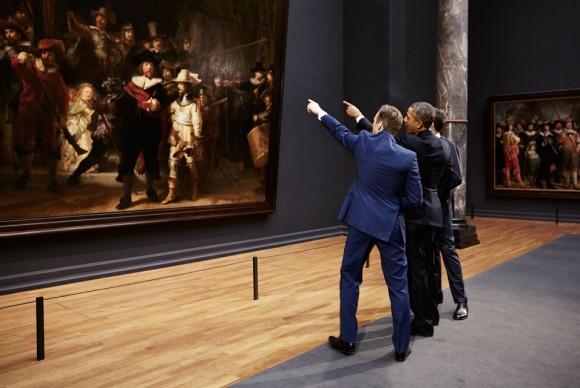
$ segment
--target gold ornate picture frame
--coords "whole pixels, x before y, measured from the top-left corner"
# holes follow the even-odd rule
[[[580,199],[580,188],[578,164],[578,151],[580,147],[580,90],[566,90],[526,94],[495,96],[488,98],[489,113],[488,136],[488,174],[487,179],[488,195],[499,196]]]
[[[99,144],[95,133],[101,132],[101,141],[107,143],[97,162],[76,181],[71,182],[71,177],[81,161],[62,131],[57,133],[58,151],[57,190],[46,189],[51,177],[47,154],[40,135],[36,134],[29,178],[23,187],[18,187],[23,167],[17,114],[24,114],[3,101],[1,146],[3,155],[0,167],[0,237],[184,221],[273,213],[275,208],[288,4],[288,0],[215,0],[119,1],[111,2],[51,0],[27,2],[7,0],[0,9],[1,28],[6,29],[17,11],[25,11],[34,35],[27,36],[23,27],[19,52],[26,51],[40,59],[47,40],[58,53],[59,68],[69,92],[68,130],[75,129],[72,106],[84,85],[91,84],[96,98],[83,135],[92,139],[88,144],[88,153]],[[128,113],[110,108],[139,70],[132,59],[142,50],[155,51],[154,41],[162,38],[165,51],[156,52],[158,69],[172,69],[171,78],[162,79],[168,95],[164,109],[180,98],[174,81],[184,69],[202,81],[191,89],[191,99],[198,101],[203,117],[203,156],[197,158],[197,196],[191,200],[192,178],[186,167],[188,159],[185,153],[179,168],[175,200],[165,204],[161,202],[169,193],[169,147],[167,141],[174,117],[167,111],[162,112],[162,136],[158,150],[160,173],[153,185],[158,196],[154,202],[148,194],[142,154],[135,165],[130,207],[117,209],[123,189],[118,169],[124,143],[134,139],[123,136],[123,117]],[[107,20],[106,28],[99,31],[97,20],[99,14]],[[124,32],[131,27],[135,41],[127,43]],[[2,53],[9,62],[8,43],[4,39]],[[76,132],[71,138],[81,144],[81,135]],[[216,77],[221,78],[221,86],[216,85]],[[100,66],[108,60],[110,68]]]

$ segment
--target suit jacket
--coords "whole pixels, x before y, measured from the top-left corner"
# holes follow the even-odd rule
[[[442,202],[447,202],[451,196],[451,191],[462,183],[462,175],[461,170],[459,149],[457,147],[451,140],[441,136],[440,138],[448,147],[451,153],[451,162],[449,168],[446,169],[439,184],[438,193],[443,205],[444,209],[446,205]]]
[[[462,183],[462,175],[461,171],[459,150],[455,144],[450,140],[441,136],[440,138],[443,142],[447,144],[451,152],[451,162],[449,168],[446,169],[439,185],[438,194],[441,200],[443,220],[446,224],[450,223],[453,215],[451,191]]]
[[[443,226],[442,209],[438,192],[441,184],[446,184],[445,175],[451,173],[452,164],[451,157],[451,151],[448,145],[429,130],[424,130],[415,135],[408,134],[402,127],[396,138],[397,142],[402,146],[415,152],[417,156],[423,189],[423,205],[419,208],[410,209],[405,212],[406,221],[411,223],[441,227]]]
[[[408,209],[422,205],[422,191],[416,154],[397,145],[392,135],[384,131],[375,134],[365,131],[356,135],[330,115],[325,115],[320,119],[333,136],[347,149],[353,154],[357,168],[356,176],[345,197],[339,216],[340,220],[353,227],[380,240],[388,242],[394,227],[402,220],[402,213],[404,209]]]

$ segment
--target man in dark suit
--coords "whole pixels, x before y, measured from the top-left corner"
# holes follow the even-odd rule
[[[450,179],[444,179],[445,174],[449,175],[452,164],[450,148],[429,130],[435,117],[435,109],[427,102],[415,102],[408,109],[404,119],[406,127],[401,129],[396,137],[397,143],[406,148],[415,152],[417,156],[423,191],[423,203],[421,207],[410,209],[405,212],[407,235],[407,254],[409,261],[409,291],[411,306],[415,318],[411,324],[411,335],[434,336],[434,326],[439,320],[437,291],[439,282],[434,257],[435,229],[443,227],[443,217],[441,204],[438,193],[446,181],[450,186]]]
[[[438,192],[441,202],[443,219],[443,228],[436,228],[435,260],[439,273],[439,295],[438,302],[441,303],[443,299],[441,288],[441,255],[446,270],[452,297],[457,306],[453,316],[454,320],[462,320],[468,318],[468,311],[467,298],[463,281],[461,264],[458,255],[456,251],[452,227],[453,205],[451,190],[458,186],[462,183],[462,178],[459,151],[456,145],[450,140],[440,135],[445,122],[445,112],[437,107],[436,110],[435,119],[432,128],[433,133],[447,144],[450,148],[452,157],[451,180],[450,184],[446,183],[442,184],[441,188]]]
[[[357,169],[356,178],[348,191],[338,218],[348,225],[348,234],[341,268],[340,289],[340,337],[329,336],[329,343],[332,348],[346,355],[354,354],[356,347],[355,343],[358,328],[356,313],[358,305],[359,287],[362,282],[363,265],[367,256],[375,245],[379,248],[383,273],[388,287],[391,303],[394,329],[392,337],[396,361],[404,361],[410,352],[409,344],[410,334],[410,311],[407,278],[407,261],[405,253],[405,225],[402,211],[422,204],[422,193],[416,155],[396,144],[393,136],[402,124],[402,115],[396,108],[384,104],[375,115],[371,132],[364,131],[357,135],[351,132],[342,124],[322,110],[318,103],[309,100],[307,111],[316,115],[335,138],[353,154]]]

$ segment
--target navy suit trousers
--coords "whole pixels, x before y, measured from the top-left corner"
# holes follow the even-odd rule
[[[467,297],[465,291],[461,265],[455,246],[451,222],[445,222],[444,228],[436,228],[435,260],[439,265],[439,284],[440,284],[441,274],[441,256],[446,270],[451,293],[454,303],[467,303]]]
[[[410,306],[408,290],[407,260],[405,251],[404,228],[404,222],[400,216],[388,243],[378,239],[349,226],[347,239],[345,247],[341,269],[340,288],[340,337],[345,341],[352,343],[356,342],[358,327],[356,316],[359,297],[359,287],[362,282],[363,266],[371,250],[376,245],[379,249],[383,274],[388,287],[392,313],[393,325],[393,332],[392,341],[396,352],[404,352],[408,349],[410,337]]]

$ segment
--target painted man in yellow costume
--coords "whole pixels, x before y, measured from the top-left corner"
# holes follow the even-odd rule
[[[184,158],[190,176],[192,188],[190,199],[195,200],[197,196],[199,176],[198,163],[203,162],[204,156],[201,109],[197,100],[192,97],[191,88],[201,83],[197,74],[191,73],[186,69],[182,69],[174,81],[178,86],[179,96],[176,101],[172,102],[168,110],[172,124],[168,139],[170,147],[169,162],[168,195],[161,203],[165,205],[176,201],[176,191],[178,184],[178,173],[180,164]]]

